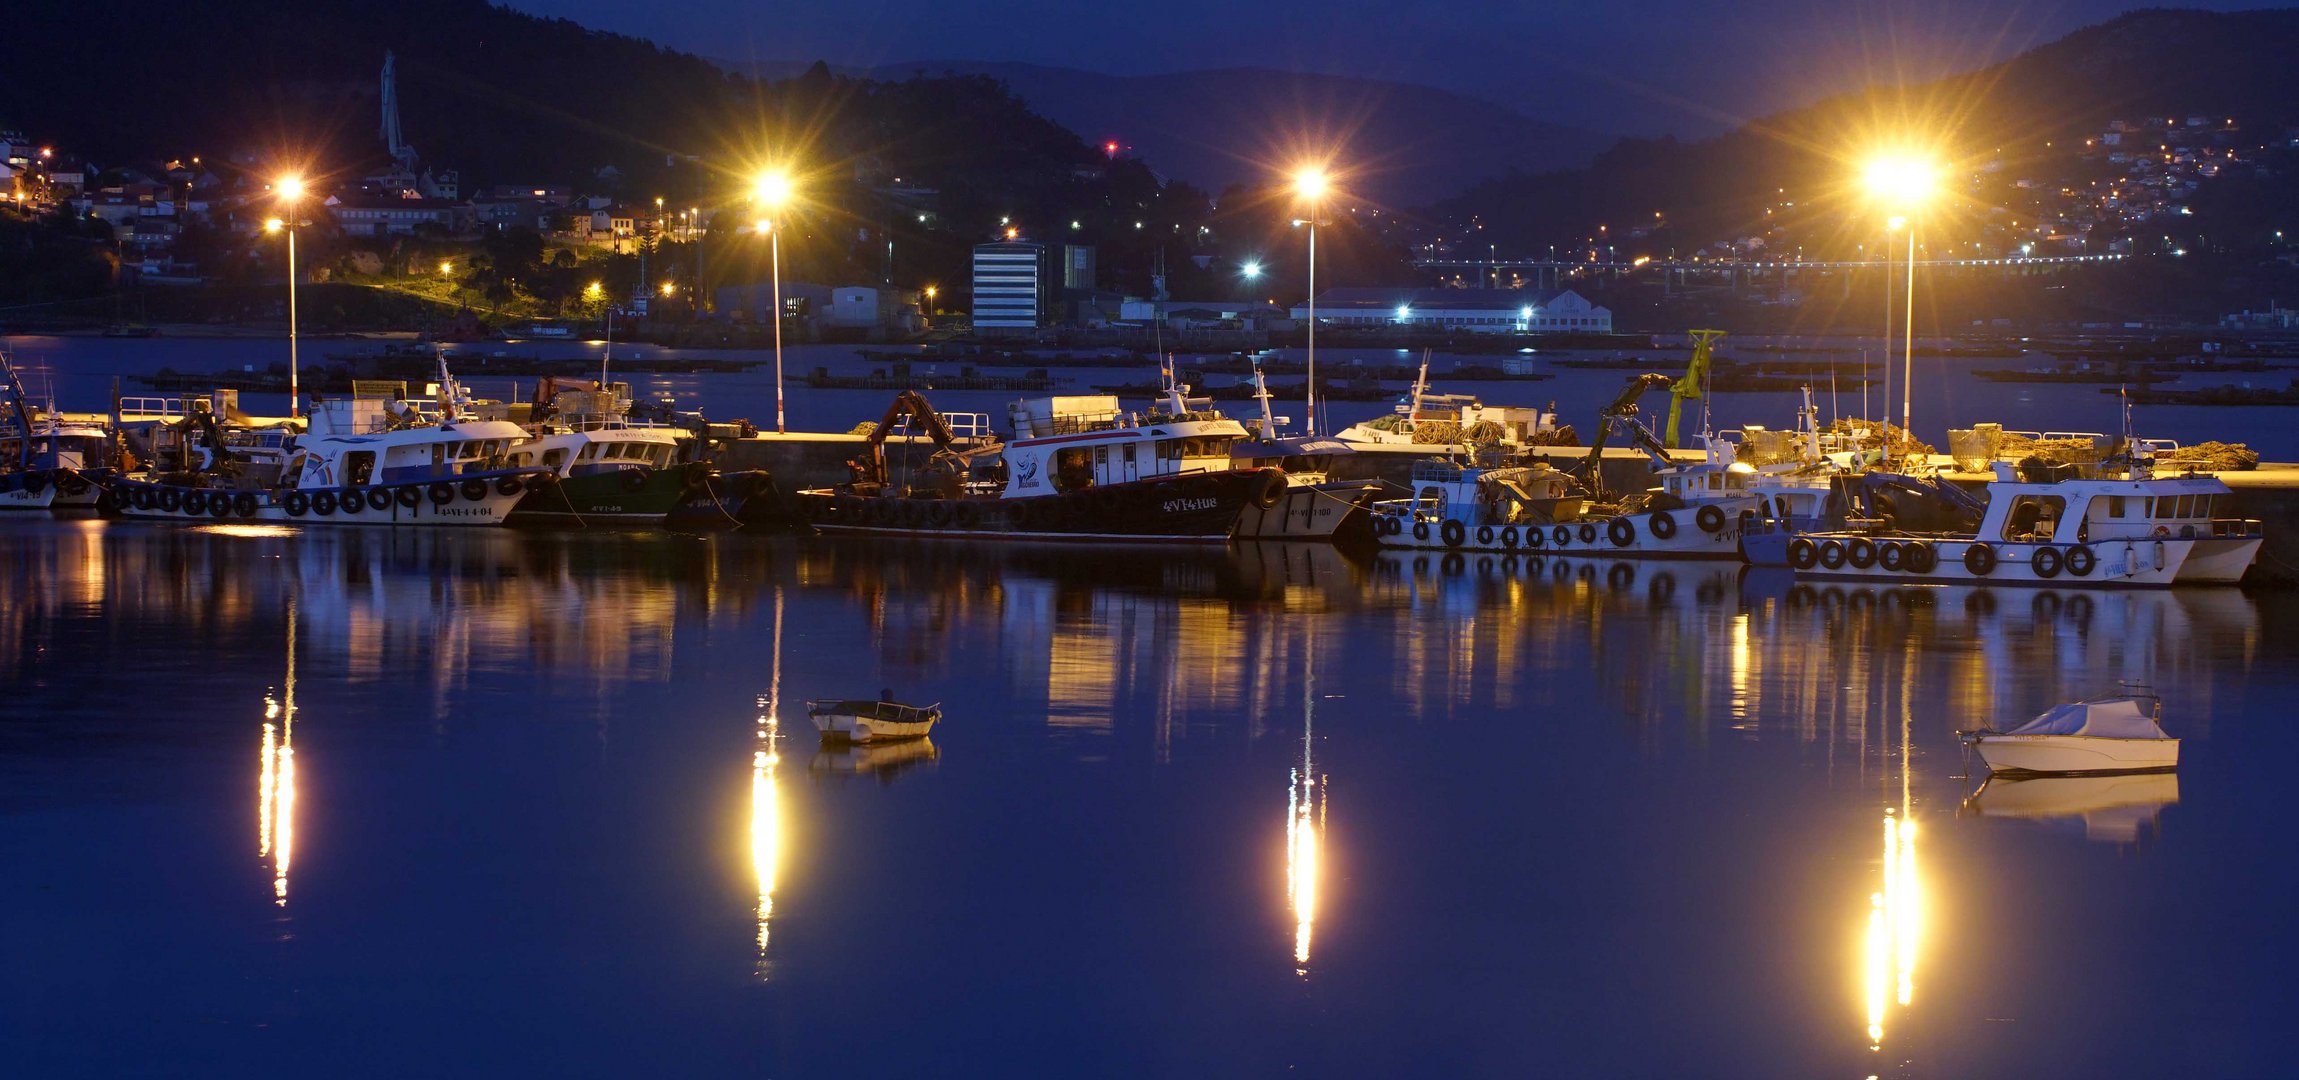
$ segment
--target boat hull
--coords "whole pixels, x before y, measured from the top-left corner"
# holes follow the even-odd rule
[[[684,465],[665,469],[632,469],[564,477],[557,483],[526,494],[511,510],[510,523],[606,523],[659,524],[688,495],[690,474]]]
[[[1846,533],[1813,533],[1791,539],[1788,561],[1800,578],[1877,581],[1903,583],[2016,585],[2076,588],[2167,587],[2174,585],[2228,585],[2238,583],[2258,553],[2261,538],[2219,539],[2154,538],[2097,540],[2079,544],[1984,542],[1972,539],[1875,537]],[[1903,554],[1897,568],[1888,568],[1880,552],[1886,541],[1908,547],[1919,542],[1931,548],[1934,563],[1929,570],[1915,570]],[[1864,567],[1854,553],[1853,540],[1865,541],[1877,555]],[[1800,542],[1810,542],[1811,548],[1798,551]],[[1974,548],[1985,548],[1985,555],[1973,555]],[[2199,549],[2206,557],[2195,562]]]
[[[49,511],[57,495],[57,488],[44,469],[27,473],[13,473],[0,476],[0,510]]]
[[[794,517],[826,535],[853,534],[939,536],[970,538],[1166,542],[1225,542],[1231,538],[1247,506],[1281,504],[1286,482],[1275,469],[1253,469],[1189,473],[1094,487],[1062,494],[1016,498],[920,498],[885,495],[860,495],[829,490],[800,491],[791,497]]]
[[[1334,540],[1349,533],[1364,531],[1371,501],[1384,488],[1377,482],[1341,481],[1289,486],[1277,505],[1265,508],[1257,502],[1248,505],[1241,515],[1234,534],[1240,539],[1271,540]]]
[[[912,708],[886,703],[810,703],[808,715],[825,743],[836,744],[852,743],[865,745],[925,739],[940,718],[939,707]]]
[[[2017,774],[2082,775],[2167,771],[2177,767],[2179,744],[2177,739],[2132,739],[2069,735],[2023,735],[1985,734],[1971,737],[1977,751],[1992,771]]]
[[[145,520],[252,522],[268,524],[389,527],[498,526],[506,521],[513,507],[529,495],[530,484],[547,484],[556,477],[547,471],[477,473],[450,481],[307,490],[253,491],[197,488],[128,480],[112,482],[110,504],[124,517]],[[435,483],[448,483],[450,496],[442,501],[433,494]],[[484,490],[475,496],[464,485],[469,480],[484,481]],[[414,492],[413,506],[403,491]]]
[[[1757,506],[1755,498],[1718,500],[1688,507],[1553,524],[1512,526],[1472,525],[1460,520],[1408,520],[1400,515],[1382,515],[1376,519],[1376,540],[1385,548],[1618,558],[1741,559],[1741,530]],[[1705,508],[1715,508],[1706,525],[1701,522]]]

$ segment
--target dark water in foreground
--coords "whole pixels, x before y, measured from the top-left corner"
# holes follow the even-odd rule
[[[636,533],[336,532],[0,521],[0,1058],[10,1075],[998,1075],[2253,1076],[2283,1074],[2299,937],[2288,912],[2299,864],[2285,821],[2299,657],[2286,645],[2299,597],[2229,592],[2097,596],[2029,591],[1816,592],[1732,568],[1350,562],[1323,548],[1101,553]],[[2153,680],[2186,756],[2176,779],[1991,785],[1970,811],[1955,728],[2114,688],[2117,677]],[[819,754],[803,714],[807,696],[875,695],[882,686],[949,710],[931,745]]]

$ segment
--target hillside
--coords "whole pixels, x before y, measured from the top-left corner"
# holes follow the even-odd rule
[[[1251,69],[1210,70],[1129,78],[1030,64],[923,61],[879,67],[869,74],[884,81],[949,72],[996,77],[1032,108],[1092,141],[1117,140],[1165,173],[1216,192],[1232,184],[1257,185],[1288,161],[1300,141],[1329,145],[1357,171],[1352,190],[1390,207],[1419,206],[1459,193],[1477,178],[1502,170],[1550,170],[1583,166],[1611,139],[1597,132],[1537,121],[1494,103],[1424,86],[1378,80]]]
[[[2245,133],[2247,143],[2274,147],[2299,119],[2299,72],[2287,59],[2299,48],[2299,10],[2217,13],[2151,10],[2131,13],[1968,75],[1908,86],[1881,85],[1769,117],[1706,141],[1624,140],[1598,155],[1588,168],[1497,176],[1433,207],[1431,217],[1456,233],[1474,220],[1485,225],[1480,241],[1526,250],[1585,242],[1599,224],[1666,223],[1639,238],[1639,252],[1691,251],[1719,240],[1770,233],[1789,236],[1810,256],[1847,253],[1868,237],[1849,234],[1843,225],[1861,155],[1874,143],[1913,130],[1953,167],[1955,215],[1936,230],[1942,243],[1980,241],[1991,217],[2017,221],[2022,194],[1997,187],[1993,178],[2033,177],[2063,183],[2098,175],[2105,165],[2083,159],[2083,140],[2115,120],[2201,116]],[[2223,222],[2222,234],[2282,226],[2247,219]]]

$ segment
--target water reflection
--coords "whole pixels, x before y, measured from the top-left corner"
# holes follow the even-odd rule
[[[1314,707],[1315,703],[1314,642],[1311,638],[1304,665],[1302,750],[1299,763],[1292,768],[1289,783],[1286,837],[1287,891],[1294,926],[1293,953],[1296,975],[1308,975],[1320,883],[1321,835],[1324,831],[1327,794],[1326,779],[1317,773],[1314,752]]]
[[[297,606],[291,597],[287,605],[285,675],[279,696],[266,695],[264,722],[261,727],[259,782],[259,858],[267,858],[272,862],[274,903],[285,908],[295,845],[296,804],[298,795],[293,743],[295,714]]]
[[[750,853],[757,891],[754,975],[762,983],[770,977],[768,951],[777,874],[782,852],[784,826],[777,782],[779,763],[779,693],[782,652],[783,598],[780,588],[774,590],[772,654],[769,690],[758,699],[761,712],[755,726],[750,792]]]
[[[937,761],[940,755],[930,736],[889,743],[851,744],[821,748],[809,762],[809,770],[815,774],[841,777],[856,776],[872,776],[882,783],[891,783],[897,776]]]
[[[2078,827],[2090,841],[2125,845],[2138,843],[2143,827],[2160,831],[2159,817],[2163,809],[2179,802],[2179,784],[2176,772],[2128,775],[2013,778],[1992,774],[1964,803],[1963,812],[1974,816],[2036,820]]]

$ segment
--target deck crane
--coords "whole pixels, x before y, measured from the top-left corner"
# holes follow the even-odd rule
[[[1626,388],[1600,412],[1583,471],[1583,479],[1593,497],[1602,502],[1609,494],[1602,479],[1602,456],[1610,433],[1616,429],[1622,432],[1655,462],[1656,467],[1664,468],[1671,464],[1668,449],[1658,441],[1647,427],[1636,419],[1639,413],[1638,400],[1650,390],[1674,386],[1677,381],[1662,373],[1646,373],[1632,378]]]
[[[1713,359],[1712,346],[1714,341],[1726,335],[1724,330],[1693,330],[1688,332],[1693,341],[1693,354],[1685,374],[1670,385],[1672,397],[1664,438],[1668,447],[1673,448],[1680,446],[1679,434],[1682,405],[1687,400],[1704,400]]]
[[[858,493],[875,493],[884,489],[889,480],[883,445],[898,421],[907,417],[916,428],[922,428],[937,447],[937,459],[952,458],[960,462],[970,462],[974,454],[958,449],[956,435],[938,412],[915,390],[904,390],[897,395],[866,440],[866,453],[849,464],[854,476],[853,485]],[[952,474],[951,479],[962,479],[963,468]]]

